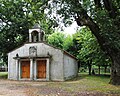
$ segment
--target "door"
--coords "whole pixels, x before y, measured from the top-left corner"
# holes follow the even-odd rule
[[[46,60],[38,60],[37,63],[37,78],[40,79],[45,79],[46,77]]]
[[[22,61],[21,64],[21,78],[30,78],[30,61]]]

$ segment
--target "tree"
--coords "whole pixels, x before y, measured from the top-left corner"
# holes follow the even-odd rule
[[[63,49],[71,53],[70,51],[73,51],[69,48],[72,46],[73,46],[73,40],[72,36],[68,35],[66,36],[65,37],[65,38],[63,42]]]
[[[65,37],[65,35],[61,32],[56,32],[48,36],[47,42],[52,45],[59,48],[63,49],[63,44]]]
[[[79,41],[80,34],[77,30],[77,32],[71,35],[73,36],[70,38],[72,38],[72,42],[71,46],[69,45],[70,46],[68,50],[67,51],[74,55],[76,58],[77,56],[77,58],[79,62],[78,54],[79,56],[79,51],[82,47],[80,42]]]
[[[78,30],[79,37],[77,37],[78,43],[82,44],[81,45],[81,47],[78,51],[79,53],[77,56],[80,60],[81,61],[85,63],[86,63],[86,64],[88,67],[89,71],[89,75],[91,75],[92,67],[92,65],[95,65],[99,67],[99,73],[100,71],[100,66],[104,65],[106,64],[106,60],[109,60],[110,63],[110,61],[108,57],[109,56],[106,56],[104,52],[100,49],[99,45],[95,37],[92,35],[90,30],[88,29],[90,28],[84,27],[86,28],[82,28],[81,30]]]
[[[28,29],[33,27],[32,26],[36,23],[39,23],[42,28],[46,33],[47,34],[49,34],[53,32],[52,30],[53,22],[49,19],[46,16],[44,11],[45,3],[44,1],[36,1],[32,2],[32,0],[0,0],[0,52],[2,55],[3,60],[7,63],[7,53],[15,48],[19,46],[28,40]]]
[[[94,1],[86,0],[53,0],[53,2],[48,4],[53,7],[54,4],[57,8],[56,9],[56,13],[61,14],[59,15],[63,18],[63,22],[66,24],[70,24],[74,19],[77,22],[78,26],[88,26],[90,29],[92,33],[96,37],[101,48],[103,50],[108,54],[112,61],[111,70],[111,78],[110,82],[111,84],[120,85],[120,48],[120,26],[119,28],[120,22],[119,23],[120,17],[120,12],[119,8],[120,0],[92,0]]]

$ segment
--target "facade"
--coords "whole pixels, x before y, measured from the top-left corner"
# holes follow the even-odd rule
[[[41,31],[40,28],[34,28],[29,30],[29,42],[24,44],[24,45],[8,53],[8,79],[17,80],[34,80],[51,81],[49,80],[56,81],[64,81],[68,79],[70,79],[76,76],[77,76],[78,68],[77,62],[75,57],[71,55],[67,52],[63,50],[56,48],[44,42],[44,32]]]

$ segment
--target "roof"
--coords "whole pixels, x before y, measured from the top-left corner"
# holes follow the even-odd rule
[[[56,47],[49,44],[44,41],[40,41],[42,42],[27,42],[20,46],[14,49],[8,53],[8,54],[23,46],[26,44],[37,43],[43,43],[49,46],[59,50],[63,51],[63,53],[77,60],[77,58],[68,52],[62,49]]]
[[[40,25],[37,23],[31,28],[36,29],[40,29]]]

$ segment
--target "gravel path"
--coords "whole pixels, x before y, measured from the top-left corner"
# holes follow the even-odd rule
[[[78,92],[74,92],[67,90],[62,89],[58,87],[59,88],[52,87],[51,85],[53,84],[49,85],[50,82],[40,82],[24,81],[15,81],[0,79],[0,96],[120,96],[120,95],[116,95],[114,94],[112,95],[103,93],[95,92],[85,92],[87,91],[82,92],[84,91],[80,92],[82,91]],[[54,83],[57,84],[57,83],[58,82]]]

